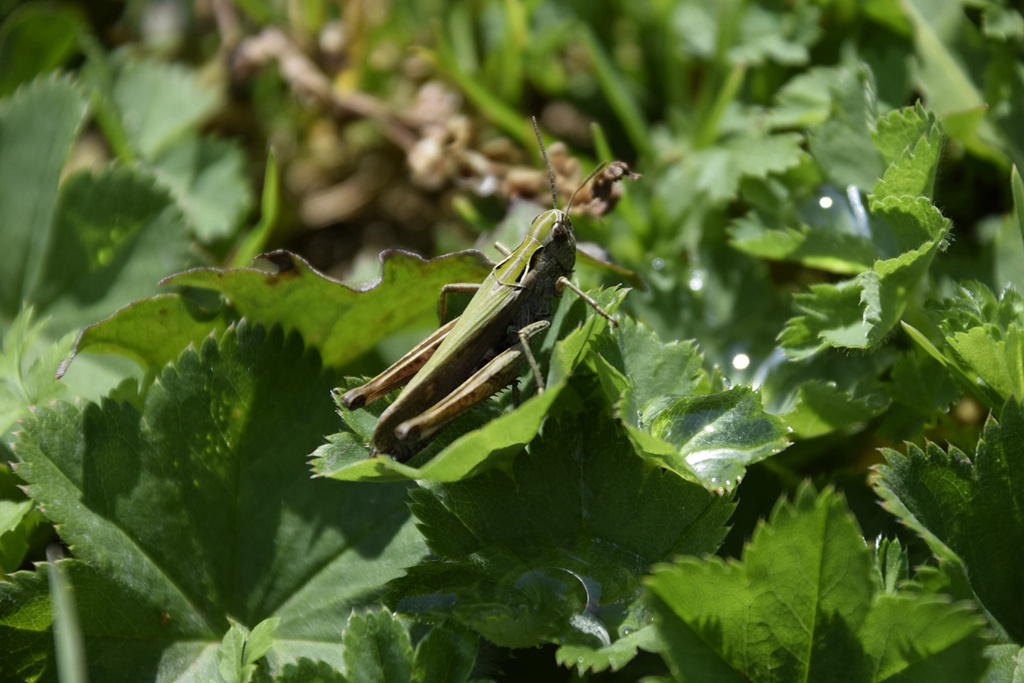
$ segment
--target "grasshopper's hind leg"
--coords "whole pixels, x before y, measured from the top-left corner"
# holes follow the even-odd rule
[[[542,320],[527,325],[518,331],[519,342],[522,352],[529,364],[533,373],[537,386],[537,394],[543,393],[545,388],[545,384],[536,360],[531,351],[529,345],[529,340],[538,333],[550,327],[550,321],[546,320]]]
[[[447,323],[447,303],[448,295],[455,293],[469,293],[474,294],[480,289],[481,285],[477,283],[450,283],[442,286],[439,304],[441,324]]]
[[[419,415],[403,422],[394,430],[398,442],[415,442],[427,440],[452,421],[517,379],[524,359],[527,359],[533,370],[538,383],[538,393],[543,390],[543,381],[536,363],[529,349],[528,342],[531,337],[550,326],[550,321],[538,321],[519,330],[520,342],[499,354],[442,400]]]

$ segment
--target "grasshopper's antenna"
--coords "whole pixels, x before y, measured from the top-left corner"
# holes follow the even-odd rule
[[[577,188],[570,197],[565,213],[568,215],[576,195],[582,189],[599,173],[607,167],[609,162],[607,161],[602,161],[583,181]]]
[[[550,165],[535,116],[532,119],[535,132],[549,177],[553,201],[553,206],[555,210],[558,210],[558,206],[554,175]]]

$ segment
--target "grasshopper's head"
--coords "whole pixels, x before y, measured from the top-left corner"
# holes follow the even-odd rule
[[[531,225],[528,238],[534,238],[544,251],[554,257],[566,272],[571,272],[575,264],[576,241],[571,222],[567,213],[558,209],[552,209],[543,213],[536,218]]]

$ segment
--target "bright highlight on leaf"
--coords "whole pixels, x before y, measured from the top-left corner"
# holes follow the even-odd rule
[[[701,359],[692,345],[675,343],[663,345],[652,332],[638,324],[627,322],[615,333],[616,342],[601,341],[593,363],[608,398],[617,402],[617,416],[624,425],[637,453],[649,462],[713,490],[730,491],[739,485],[747,467],[781,451],[788,445],[787,430],[780,418],[764,413],[759,395],[745,386],[712,393],[710,382],[701,369]]]

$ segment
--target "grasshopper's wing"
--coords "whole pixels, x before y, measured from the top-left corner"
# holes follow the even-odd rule
[[[368,382],[345,393],[341,399],[342,405],[348,409],[356,409],[364,406],[406,384],[415,374],[419,372],[435,353],[456,324],[459,318],[454,318],[429,336],[383,372]]]

